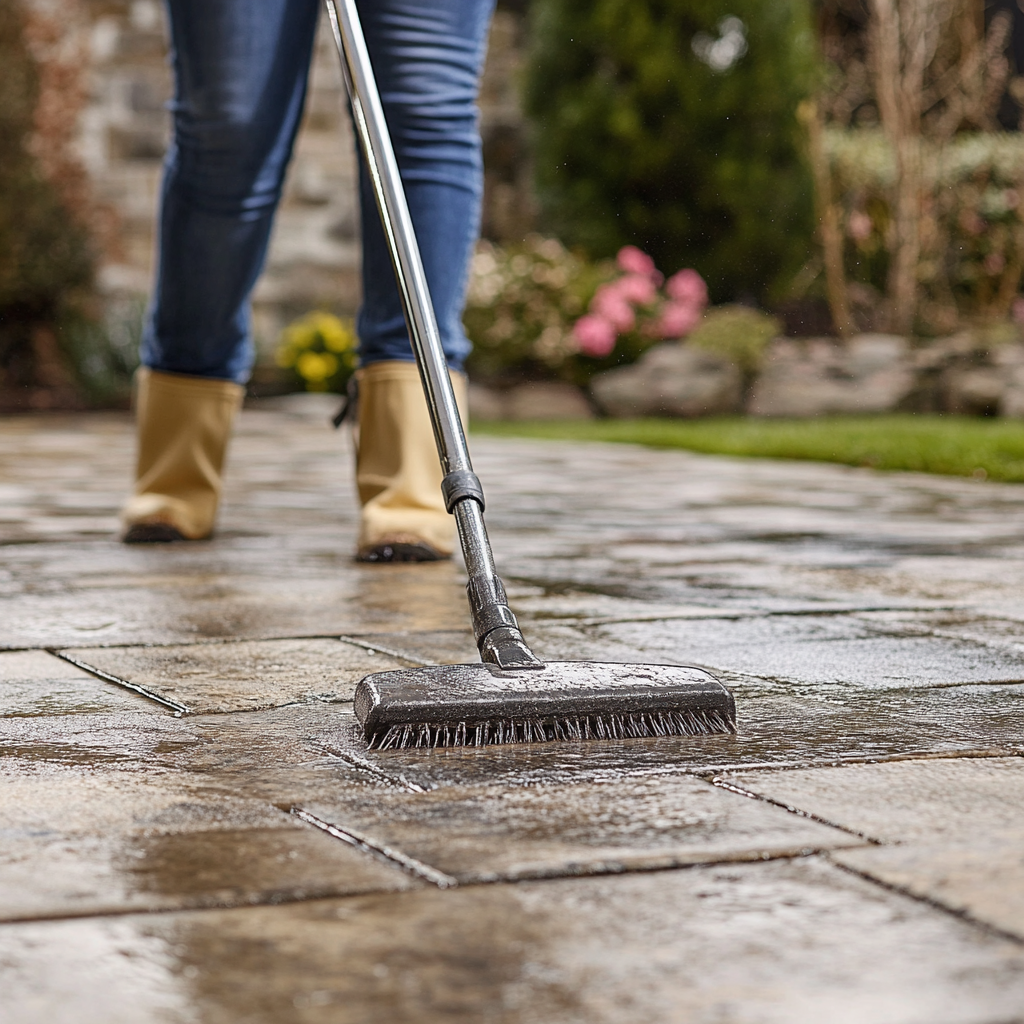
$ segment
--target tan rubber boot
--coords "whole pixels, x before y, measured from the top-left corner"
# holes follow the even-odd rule
[[[244,396],[244,388],[234,382],[158,372],[143,367],[138,371],[136,400],[138,451],[135,491],[122,512],[125,543],[204,539],[211,534],[221,492],[223,464],[232,424]]]
[[[359,561],[426,561],[450,557],[455,545],[454,518],[445,509],[441,491],[442,476],[433,432],[417,366],[412,362],[386,361],[371,364],[358,372],[358,422],[356,479],[362,511],[357,557]],[[464,374],[450,374],[458,403],[465,421],[467,385]]]

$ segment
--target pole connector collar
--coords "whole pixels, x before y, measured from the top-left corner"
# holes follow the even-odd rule
[[[480,505],[481,509],[485,509],[485,501],[484,494],[480,480],[472,470],[456,470],[449,473],[443,478],[441,487],[447,512],[451,514],[458,502],[468,498],[475,501]]]

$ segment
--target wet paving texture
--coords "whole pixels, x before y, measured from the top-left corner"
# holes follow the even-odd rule
[[[369,752],[352,716],[353,686],[370,671],[475,659],[459,564],[360,567],[351,560],[356,528],[348,437],[327,428],[325,405],[313,398],[268,402],[242,415],[218,538],[189,546],[122,547],[113,537],[133,455],[129,421],[116,415],[0,420],[0,1017],[5,1023],[490,1022],[497,1024],[820,1024],[1014,1024],[1024,1016],[1024,488],[814,465],[707,457],[626,447],[474,438],[474,456],[489,496],[488,523],[513,605],[538,653],[551,659],[699,664],[733,687],[740,723],[737,736]]]

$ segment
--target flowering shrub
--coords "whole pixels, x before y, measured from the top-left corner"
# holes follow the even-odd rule
[[[683,338],[699,323],[707,302],[707,287],[697,271],[682,270],[665,282],[650,256],[631,245],[620,250],[615,263],[588,264],[553,239],[534,237],[518,248],[504,249],[482,242],[475,258],[464,320],[475,349],[468,366],[475,375],[494,379],[503,376],[556,376],[582,384],[597,371],[635,361],[646,348],[660,340]]]
[[[492,380],[513,377],[575,377],[573,364],[579,348],[571,330],[599,285],[615,273],[612,263],[589,264],[563,247],[557,240],[533,235],[520,245],[500,247],[486,241],[480,242],[472,263],[464,323],[474,348],[467,365],[473,376]]]
[[[961,134],[947,144],[925,143],[924,162],[926,178],[920,225],[922,251],[917,273],[924,295],[922,314],[926,325],[939,332],[954,330],[959,317],[1005,318],[1018,291],[1024,266],[1024,139],[1016,133]],[[845,230],[846,265],[851,278],[884,291],[888,263],[885,241],[891,226],[890,200],[896,171],[891,151],[880,131],[864,129],[830,129],[825,138],[831,168],[833,188]]]
[[[357,342],[352,324],[324,311],[314,311],[290,324],[284,331],[275,354],[277,365],[294,371],[307,390],[316,392],[343,391],[357,363]]]

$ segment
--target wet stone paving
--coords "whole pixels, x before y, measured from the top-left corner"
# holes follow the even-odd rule
[[[488,525],[512,603],[538,653],[548,659],[697,664],[719,675],[737,696],[738,735],[434,750],[368,751],[352,715],[353,686],[369,671],[475,659],[459,563],[367,567],[351,561],[357,524],[349,437],[328,427],[329,401],[300,396],[262,401],[244,412],[231,454],[221,528],[212,542],[154,547],[119,545],[115,529],[133,458],[130,420],[114,413],[0,420],[0,1012],[4,1024],[482,1022],[486,1024],[1014,1024],[1024,1017],[1024,487],[808,464],[719,458],[625,447],[473,437],[473,455],[489,496]]]

